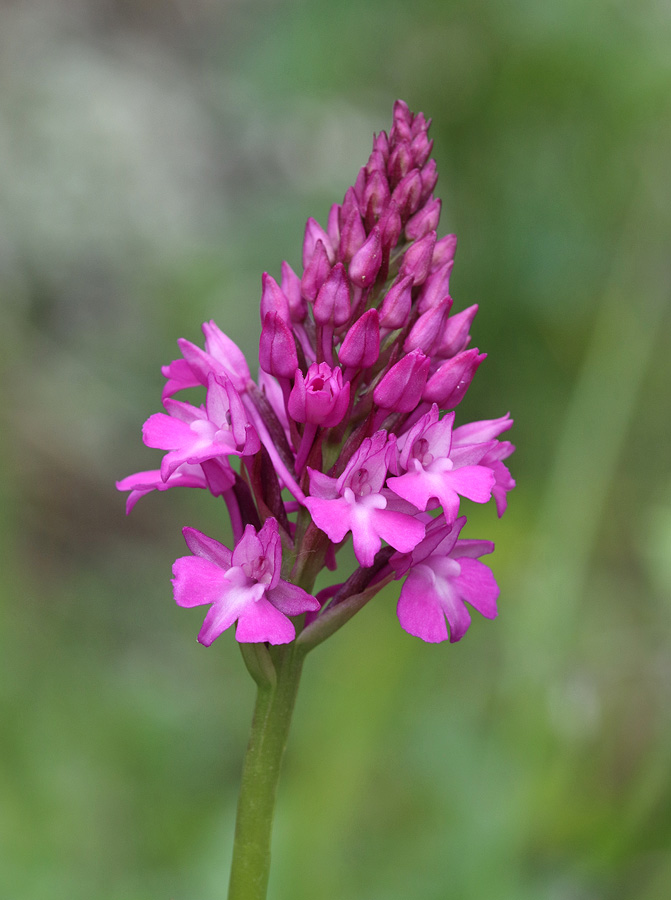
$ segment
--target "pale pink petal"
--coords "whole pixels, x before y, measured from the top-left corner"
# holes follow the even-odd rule
[[[372,522],[379,536],[397,550],[403,553],[412,551],[423,538],[425,533],[425,525],[414,517],[387,509],[372,511]]]
[[[258,601],[248,604],[240,614],[236,631],[236,640],[242,643],[268,642],[272,644],[282,644],[291,642],[295,635],[295,629],[293,623],[278,609],[263,596]]]
[[[263,548],[261,543],[253,526],[249,523],[245,529],[244,534],[234,549],[232,557],[232,562],[234,566],[241,566],[246,563],[252,565],[256,562],[263,552]]]
[[[326,500],[316,497],[307,497],[305,503],[315,524],[335,543],[341,542],[351,527],[351,507],[346,500],[339,498],[331,500]]]
[[[209,560],[219,566],[226,570],[232,566],[232,553],[228,548],[219,542],[199,531],[190,527],[183,527],[183,536],[188,547],[195,556]]]
[[[423,566],[418,566],[410,572],[403,585],[397,607],[397,614],[402,628],[410,634],[418,637],[427,642],[435,643],[447,640],[448,634],[444,613],[434,598],[432,590],[435,579],[431,570]]]
[[[320,607],[319,601],[298,586],[281,579],[276,586],[265,593],[271,603],[286,615],[298,615],[310,611],[317,611]]]
[[[183,447],[185,443],[193,441],[194,435],[191,430],[190,425],[164,413],[155,413],[143,424],[143,440],[146,446],[166,450],[173,450]]]
[[[484,616],[491,619],[497,616],[497,606],[496,601],[499,594],[499,588],[489,567],[485,564],[476,559],[463,558],[458,560],[461,568],[461,573],[454,581],[463,598],[467,601]]]
[[[207,559],[189,556],[178,558],[173,565],[173,577],[172,581],[175,601],[179,606],[186,607],[218,603],[227,590],[226,573],[219,565]]]

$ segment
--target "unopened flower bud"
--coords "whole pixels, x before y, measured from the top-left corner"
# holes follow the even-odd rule
[[[342,263],[337,263],[330,272],[328,277],[320,289],[315,301],[313,312],[315,320],[320,325],[330,324],[337,327],[348,321],[351,312],[350,299],[350,287],[346,272]]]
[[[349,265],[349,275],[353,283],[361,287],[367,287],[373,284],[380,268],[382,260],[380,227],[376,225],[364,243],[353,257]]]
[[[262,328],[259,347],[259,362],[262,369],[272,375],[278,377],[289,378],[293,376],[298,366],[298,361],[293,333],[279,315],[275,311],[266,315]]]
[[[432,263],[432,271],[441,266],[454,261],[457,245],[457,236],[454,234],[449,234],[436,241],[433,254]]]
[[[407,324],[411,309],[412,299],[411,293],[413,284],[412,276],[405,276],[396,280],[384,298],[380,312],[380,325],[385,328],[395,330],[403,327]]]
[[[421,201],[424,202],[430,197],[437,183],[438,178],[437,167],[435,159],[430,158],[421,169],[420,172],[423,188]]]
[[[379,317],[376,309],[371,309],[366,312],[354,323],[345,336],[338,354],[340,363],[350,368],[364,369],[369,367],[375,363],[379,357],[380,345]]]
[[[420,209],[406,222],[405,229],[406,236],[411,240],[416,240],[424,236],[431,231],[435,231],[439,222],[441,210],[441,203],[440,199],[434,199]]]
[[[431,353],[434,343],[440,338],[444,323],[452,304],[451,297],[446,297],[442,302],[420,315],[407,337],[403,345],[404,352],[409,352],[418,348],[427,354]]]
[[[403,219],[407,219],[417,211],[422,191],[422,181],[419,173],[415,168],[399,181],[392,194],[391,199],[398,209]]]
[[[262,295],[260,305],[260,312],[262,323],[269,312],[275,312],[288,324],[290,321],[290,310],[288,300],[274,278],[267,273],[263,273],[262,278]]]
[[[420,401],[426,382],[430,363],[430,359],[420,350],[415,350],[400,359],[384,376],[375,388],[373,396],[374,403],[381,408],[404,413],[412,412]]]
[[[314,253],[318,242],[321,241],[327,253],[330,263],[334,261],[335,255],[328,236],[324,230],[314,218],[308,218],[305,229],[302,254],[303,267],[307,268]]]
[[[400,269],[400,274],[404,276],[409,274],[412,278],[415,285],[422,284],[426,278],[429,272],[436,238],[436,234],[433,230],[419,240],[413,243],[405,253]]]
[[[330,209],[327,224],[327,232],[329,240],[334,251],[339,246],[340,236],[340,216],[341,208],[340,204],[334,203]]]
[[[374,137],[373,144],[374,151],[380,152],[385,160],[388,159],[389,153],[389,140],[386,132],[383,131]]]
[[[385,176],[379,172],[374,172],[367,183],[363,198],[363,207],[366,212],[367,218],[370,213],[373,222],[376,222],[389,203],[390,195],[388,182]]]
[[[453,266],[453,260],[450,261],[431,272],[422,286],[418,301],[418,309],[420,314],[437,305],[449,294],[449,287],[450,277]]]
[[[461,402],[469,386],[478,367],[486,357],[485,353],[480,354],[476,347],[462,352],[443,363],[427,382],[422,395],[422,399],[430,403],[437,403],[441,409],[452,409]]]
[[[416,133],[411,142],[410,147],[412,153],[415,166],[421,168],[426,162],[430,155],[433,145],[433,141],[429,139],[426,131],[422,131]],[[414,123],[413,124],[413,132],[415,132]]]
[[[310,301],[314,301],[320,289],[328,277],[331,269],[331,265],[323,242],[319,240],[316,245],[312,256],[304,272],[301,283],[301,288],[303,296]]]
[[[339,250],[339,259],[345,263],[349,263],[350,261],[363,244],[366,238],[366,232],[357,206],[350,204],[347,211],[344,203],[340,219],[342,220]]]
[[[399,238],[403,227],[401,217],[399,211],[391,204],[381,218],[379,222],[383,248],[388,252],[393,247],[397,244]]]
[[[412,155],[408,141],[399,141],[395,146],[390,155],[387,169],[391,184],[395,186],[409,172],[412,167]]]
[[[296,421],[326,427],[333,427],[341,422],[349,406],[350,384],[343,382],[342,370],[338,367],[332,369],[326,362],[310,365],[306,377],[297,369],[294,385],[290,394],[288,404],[289,415]]]
[[[301,285],[301,280],[291,267],[287,262],[282,262],[281,272],[282,270],[281,288],[283,293],[288,300],[291,320],[294,322],[303,322],[307,314],[307,304],[305,299],[302,294]]]
[[[478,308],[477,303],[448,319],[441,339],[435,350],[435,355],[439,358],[450,358],[454,356],[466,347],[470,339],[469,330]]]

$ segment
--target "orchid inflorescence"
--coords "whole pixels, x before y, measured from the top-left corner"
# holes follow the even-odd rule
[[[235,622],[238,642],[282,644],[296,640],[308,649],[336,630],[393,578],[403,579],[397,610],[402,628],[426,641],[459,640],[471,624],[467,603],[489,619],[496,615],[498,588],[490,569],[478,558],[493,551],[493,542],[460,538],[467,517],[459,515],[461,497],[483,504],[493,497],[500,517],[514,481],[503,462],[515,448],[499,437],[513,425],[509,416],[455,426],[455,412],[485,354],[468,346],[476,305],[454,314],[448,286],[456,248],[456,236],[436,237],[442,201],[432,196],[438,177],[426,118],[396,101],[391,131],[375,136],[372,153],[341,203],[332,205],[326,228],[309,218],[304,234],[301,276],[284,261],[279,282],[266,272],[262,279],[259,375],[255,383],[241,349],[211,321],[204,324],[205,350],[184,339],[178,341],[182,356],[165,367],[164,409],[144,423],[144,444],[166,451],[159,470],[141,472],[119,481],[119,490],[129,491],[127,511],[148,492],[182,486],[206,489],[226,502],[233,531],[234,550],[190,527],[183,530],[190,555],[175,560],[173,591],[179,606],[211,605],[197,639],[207,646]],[[358,567],[345,581],[311,594],[318,572],[337,569],[336,555],[351,534]],[[204,406],[174,399],[176,393],[201,386],[206,390]]]

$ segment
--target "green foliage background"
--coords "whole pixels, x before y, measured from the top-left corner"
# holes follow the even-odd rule
[[[496,540],[492,564],[502,589],[498,621],[477,620],[461,644],[428,646],[400,631],[390,590],[308,660],[279,797],[270,897],[297,900],[538,900],[656,900],[671,895],[671,500],[669,393],[671,18],[664,2],[485,0],[286,2],[20,1],[0,7],[0,366],[2,372],[0,634],[0,896],[20,900],[214,899],[225,896],[236,794],[254,693],[231,634],[206,650],[195,643],[200,617],[174,607],[168,578],[185,523],[227,539],[224,508],[202,492],[174,492],[147,497],[127,520],[113,479],[157,463],[139,439],[142,421],[160,407],[160,365],[174,358],[178,336],[199,340],[200,322],[213,317],[251,356],[256,350],[261,271],[277,274],[283,258],[298,266],[305,218],[324,219],[367,158],[372,132],[387,127],[396,96],[432,117],[444,229],[460,235],[452,288],[456,309],[479,302],[473,342],[489,354],[458,414],[464,420],[514,413],[517,451],[510,464],[519,486],[501,523],[490,508],[469,510],[469,536]]]

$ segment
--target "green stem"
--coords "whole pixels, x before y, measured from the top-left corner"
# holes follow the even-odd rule
[[[301,674],[304,652],[293,643],[273,649],[277,677],[275,683],[259,681],[250,739],[244,763],[238,806],[228,900],[265,900],[269,876],[271,832],[278,780]]]

